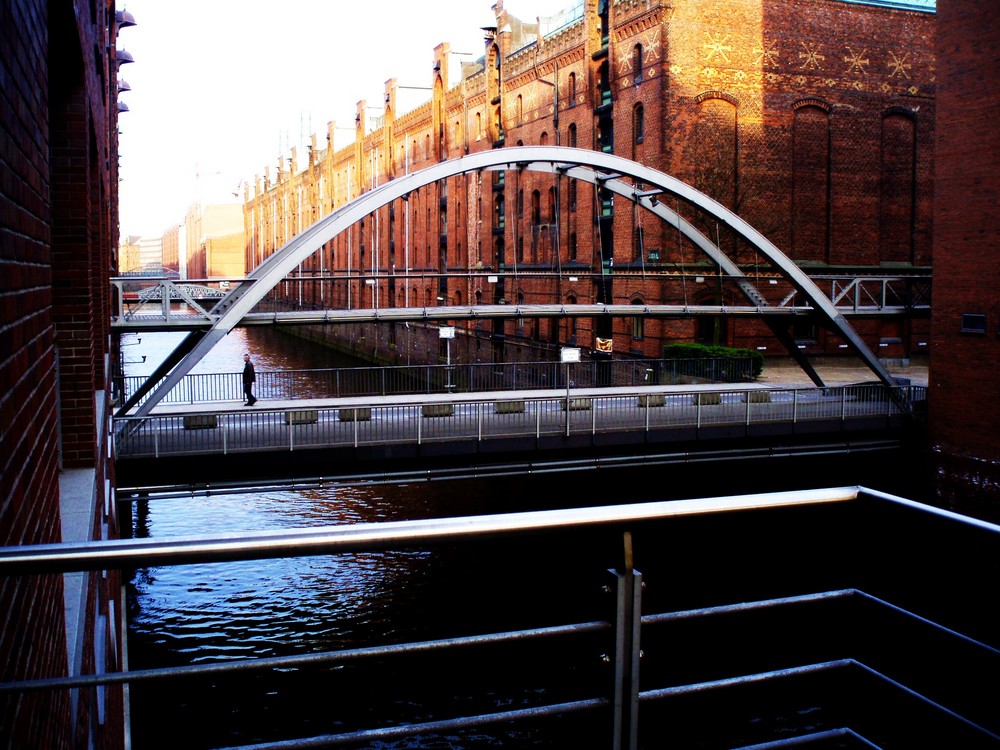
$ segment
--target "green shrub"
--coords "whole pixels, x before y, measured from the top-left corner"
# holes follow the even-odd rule
[[[750,362],[750,378],[755,379],[760,376],[763,369],[764,359],[762,354],[756,350],[689,343],[676,343],[663,346],[663,359],[692,360],[713,360],[717,361],[732,360],[741,360]]]

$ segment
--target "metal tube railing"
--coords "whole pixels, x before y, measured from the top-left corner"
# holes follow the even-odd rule
[[[607,506],[437,519],[368,523],[274,532],[248,532],[239,538],[201,536],[170,540],[131,539],[0,548],[0,575],[23,575],[91,570],[319,555],[347,552],[385,550],[415,544],[428,544],[559,530],[565,530],[697,515],[707,512],[744,511],[852,501],[858,499],[859,487],[833,488],[757,494],[717,498],[654,502],[623,506]]]
[[[748,432],[756,425],[786,422],[793,432],[797,424],[827,422],[835,432],[849,420],[870,420],[873,428],[889,426],[894,419],[909,416],[911,403],[920,399],[926,389],[900,385],[891,390],[879,385],[832,388],[675,390],[671,388],[601,389],[577,389],[566,395],[524,392],[505,400],[500,393],[463,396],[442,395],[418,401],[390,402],[346,399],[339,403],[312,401],[277,409],[176,412],[152,417],[115,419],[115,450],[118,457],[284,449],[299,450],[304,448],[459,441],[480,441],[511,437],[537,438],[543,435],[573,435],[689,428],[702,429],[724,425],[738,425]]]
[[[315,667],[502,644],[506,645],[580,635],[612,635],[614,679],[607,694],[553,701],[511,710],[482,713],[256,745],[262,747],[326,746],[472,728],[507,722],[609,710],[613,727],[604,742],[595,738],[595,746],[633,749],[638,747],[639,704],[741,686],[770,683],[804,675],[820,675],[845,668],[859,670],[986,738],[1000,739],[993,731],[854,656],[640,690],[640,630],[708,617],[785,609],[805,605],[824,605],[856,596],[986,655],[986,659],[1000,659],[1000,650],[876,597],[853,588],[760,599],[734,592],[735,603],[642,615],[643,576],[633,568],[632,533],[650,523],[700,518],[724,518],[726,514],[765,510],[773,523],[775,510],[834,508],[847,504],[862,511],[877,502],[946,522],[951,534],[989,532],[993,549],[1000,545],[1000,528],[859,486],[800,491],[467,517],[387,522],[245,534],[243,538],[202,536],[160,540],[140,539],[0,548],[0,575],[15,576],[103,569],[174,565],[422,547],[443,543],[474,543],[486,539],[515,541],[519,536],[605,529],[620,534],[625,541],[621,569],[610,571],[615,604],[608,619],[454,637],[242,661],[1,683],[0,694],[145,682],[170,678],[212,676],[247,671]],[[983,544],[975,545],[977,555],[993,556]],[[642,639],[652,645],[658,641],[648,633]],[[864,519],[857,519],[848,527],[861,528]],[[974,547],[952,539],[962,550]]]
[[[450,392],[469,393],[484,391],[538,389],[564,387],[558,362],[478,363],[462,366],[434,365],[341,368],[280,371],[257,371],[257,397],[268,399],[334,398],[339,397]],[[654,385],[680,381],[727,382],[746,382],[752,380],[752,361],[747,358],[735,358],[722,361],[697,359],[615,360],[603,365],[611,368],[610,386]],[[162,403],[196,403],[242,399],[242,381],[240,372],[189,374],[163,399]],[[576,365],[574,380],[578,387],[598,386],[597,362],[589,361]],[[146,376],[128,375],[120,378],[126,399],[146,381]]]

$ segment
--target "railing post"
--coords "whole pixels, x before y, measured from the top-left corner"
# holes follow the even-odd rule
[[[615,639],[613,661],[614,676],[611,694],[613,717],[612,750],[637,750],[640,659],[641,655],[640,644],[642,575],[633,568],[632,540],[631,533],[626,531],[624,535],[625,566],[623,572],[612,570],[608,571],[614,578],[613,590],[616,596],[614,629]]]
[[[797,398],[798,390],[794,389],[792,390],[793,400],[792,420],[793,428],[797,423],[797,410],[798,400]]]

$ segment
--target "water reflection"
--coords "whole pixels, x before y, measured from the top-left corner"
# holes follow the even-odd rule
[[[596,582],[562,585],[557,597],[549,587],[530,585],[540,571],[571,563],[572,553],[525,541],[516,558],[492,544],[422,550],[393,550],[283,559],[147,568],[135,572],[129,589],[130,667],[136,669],[299,654],[491,631],[516,622],[525,627],[546,624],[563,605],[566,592],[599,591]],[[368,726],[538,703],[540,687],[523,677],[524,662],[512,671],[510,658],[435,656],[427,666],[398,675],[390,665],[347,665],[307,672],[298,669],[133,686],[134,747],[206,747],[341,731]],[[500,481],[399,486],[313,487],[306,489],[136,500],[133,527],[136,537],[173,538],[197,534],[216,535],[497,511],[511,502],[512,486]],[[410,739],[379,747],[488,747],[496,744],[437,738]],[[503,729],[500,734],[519,747],[532,747],[531,729]],[[557,616],[587,620],[594,615],[567,607]],[[474,693],[467,685],[484,678],[489,684]],[[564,657],[548,656],[543,663],[550,669]],[[455,700],[468,704],[462,711],[452,710]],[[589,565],[589,569],[604,572],[606,565]],[[457,673],[456,684],[443,675]]]

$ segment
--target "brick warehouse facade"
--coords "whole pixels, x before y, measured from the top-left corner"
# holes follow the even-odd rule
[[[1000,518],[1000,396],[996,376],[1000,363],[1000,269],[997,259],[1000,243],[1000,56],[995,40],[1000,37],[1000,15],[995,4],[986,0],[950,0],[941,4],[937,39],[941,90],[938,124],[934,227],[934,289],[932,353],[930,364],[930,430],[935,458],[938,494],[953,505],[968,509],[968,498],[976,499],[976,513],[988,507],[992,518]]]
[[[336,149],[334,123],[328,126],[326,149],[313,142],[301,171],[294,151],[246,191],[247,263],[251,269],[286,241],[334,208],[394,176],[472,152],[509,145],[553,144],[599,149],[631,158],[685,180],[735,210],[814,276],[928,275],[930,267],[935,67],[933,5],[927,0],[874,4],[827,0],[738,0],[667,3],[660,0],[569,0],[565,14],[529,25],[495,5],[496,29],[487,31],[486,51],[479,63],[463,63],[460,84],[447,88],[453,56],[445,43],[434,50],[431,101],[407,113],[397,111],[397,81],[388,80],[381,108],[358,102],[354,144]],[[506,174],[458,176],[387,207],[333,241],[302,266],[300,281],[280,285],[271,298],[283,305],[355,307],[508,302],[727,303],[737,292],[712,281],[713,267],[690,246],[622,200],[613,202],[584,183],[513,171]],[[656,356],[665,342],[702,340],[783,351],[759,321],[721,319],[618,321],[594,332],[591,320],[538,320],[460,325],[466,346],[452,350],[460,360],[511,356],[510,343],[533,351],[569,342],[592,348],[595,335],[613,336],[615,354]],[[924,351],[929,334],[926,319],[854,320],[867,344],[883,358],[906,358]],[[398,360],[431,351],[430,341],[409,349],[391,326],[352,329],[364,356],[395,352]],[[808,355],[837,351],[837,338],[807,321],[788,332]],[[772,272],[716,226],[703,225],[749,274]],[[506,354],[490,353],[499,333],[508,344]],[[594,281],[613,267],[613,284]]]
[[[110,488],[114,480],[108,444],[110,336],[109,278],[116,263],[113,253],[117,243],[117,23],[128,18],[115,13],[113,2],[14,0],[0,5],[0,73],[4,105],[0,110],[0,177],[0,486],[0,544],[15,545],[100,539],[117,534]],[[0,669],[3,682],[114,670],[121,666],[121,583],[115,571],[0,579],[3,624],[0,630]],[[6,694],[0,700],[0,747],[123,747],[123,695],[120,687]]]

